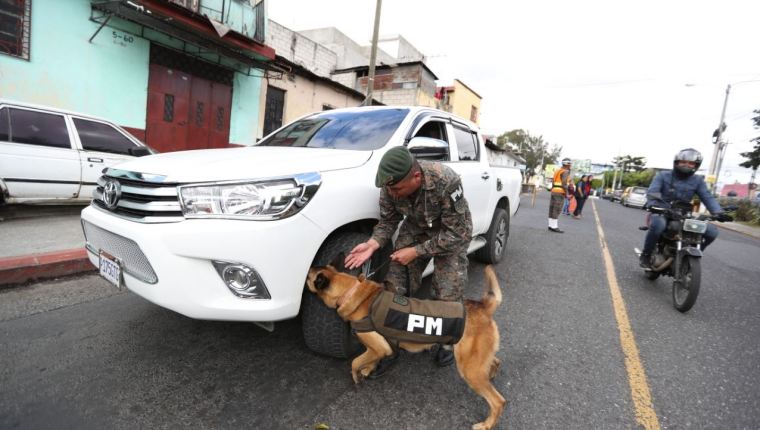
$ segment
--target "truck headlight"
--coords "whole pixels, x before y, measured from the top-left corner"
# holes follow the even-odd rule
[[[286,218],[300,211],[312,198],[321,184],[321,176],[317,171],[284,178],[275,178],[263,180],[208,183],[179,186],[180,202],[185,218],[224,218],[254,220],[270,220]]]

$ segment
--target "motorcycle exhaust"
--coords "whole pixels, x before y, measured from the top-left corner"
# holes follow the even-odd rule
[[[664,270],[669,267],[672,263],[673,261],[673,257],[668,257],[668,259],[658,266],[652,268],[652,270],[656,272],[660,272]]]

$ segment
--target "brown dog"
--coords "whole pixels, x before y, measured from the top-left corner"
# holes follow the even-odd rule
[[[472,389],[486,400],[490,408],[489,416],[485,421],[473,425],[472,429],[492,429],[503,411],[506,401],[490,382],[499,368],[500,360],[494,356],[499,346],[499,332],[493,317],[494,312],[501,302],[502,296],[496,275],[491,265],[485,268],[488,289],[480,301],[465,300],[466,318],[464,333],[461,339],[454,347],[454,354],[459,373]],[[310,291],[314,293],[329,307],[337,310],[340,317],[347,321],[357,321],[368,315],[372,301],[382,290],[381,284],[365,279],[363,275],[354,276],[338,271],[332,266],[322,267],[311,267],[307,279],[307,285]],[[352,376],[355,384],[370,374],[381,359],[392,354],[392,349],[387,339],[375,331],[355,333],[367,350],[352,361]],[[425,344],[406,342],[399,342],[399,347],[410,352],[418,352],[430,349],[435,344]]]

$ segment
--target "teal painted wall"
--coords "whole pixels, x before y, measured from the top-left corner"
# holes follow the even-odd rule
[[[32,25],[30,61],[0,54],[0,97],[15,100],[66,109],[103,117],[123,126],[144,129],[146,125],[147,97],[150,41],[108,26],[104,27],[90,44],[88,40],[98,28],[98,24],[90,21],[90,2],[86,0],[32,0]],[[235,73],[231,118],[230,143],[253,145],[259,128],[261,78]],[[110,22],[122,29],[139,33],[139,28],[134,24],[114,19]],[[146,37],[163,38],[154,32],[146,31]]]
[[[87,42],[98,27],[96,23],[89,21],[90,3],[85,0],[66,1],[52,0],[33,0],[32,5],[32,23],[30,61],[0,54],[0,97],[61,108],[104,117],[124,126],[144,129],[147,93],[149,42],[133,36],[130,43],[112,36],[115,30],[104,28],[91,44]],[[116,30],[117,36],[126,36],[121,32]]]
[[[259,130],[259,115],[260,107],[259,103],[261,95],[261,78],[251,77],[236,73],[234,81],[233,94],[231,112],[231,119],[230,142],[243,145],[251,145],[255,143]]]

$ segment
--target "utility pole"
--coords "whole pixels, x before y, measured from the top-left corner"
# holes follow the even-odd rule
[[[364,106],[371,106],[372,104],[375,70],[376,56],[377,52],[378,36],[380,20],[382,0],[376,0],[376,11],[375,15],[373,35],[369,68],[367,96],[363,103]]]
[[[729,143],[728,141],[723,144],[718,158],[717,165],[715,171],[715,180],[714,187],[717,187],[718,179],[721,171],[724,158],[727,151],[727,148],[730,142]]]
[[[708,174],[713,176],[714,180],[710,185],[710,191],[714,192],[717,182],[717,173],[716,168],[719,154],[722,150],[722,135],[724,128],[724,123],[727,104],[731,88],[731,84],[728,84],[725,93],[725,97],[721,115],[718,127],[716,131],[716,139],[715,146],[710,162]]]

